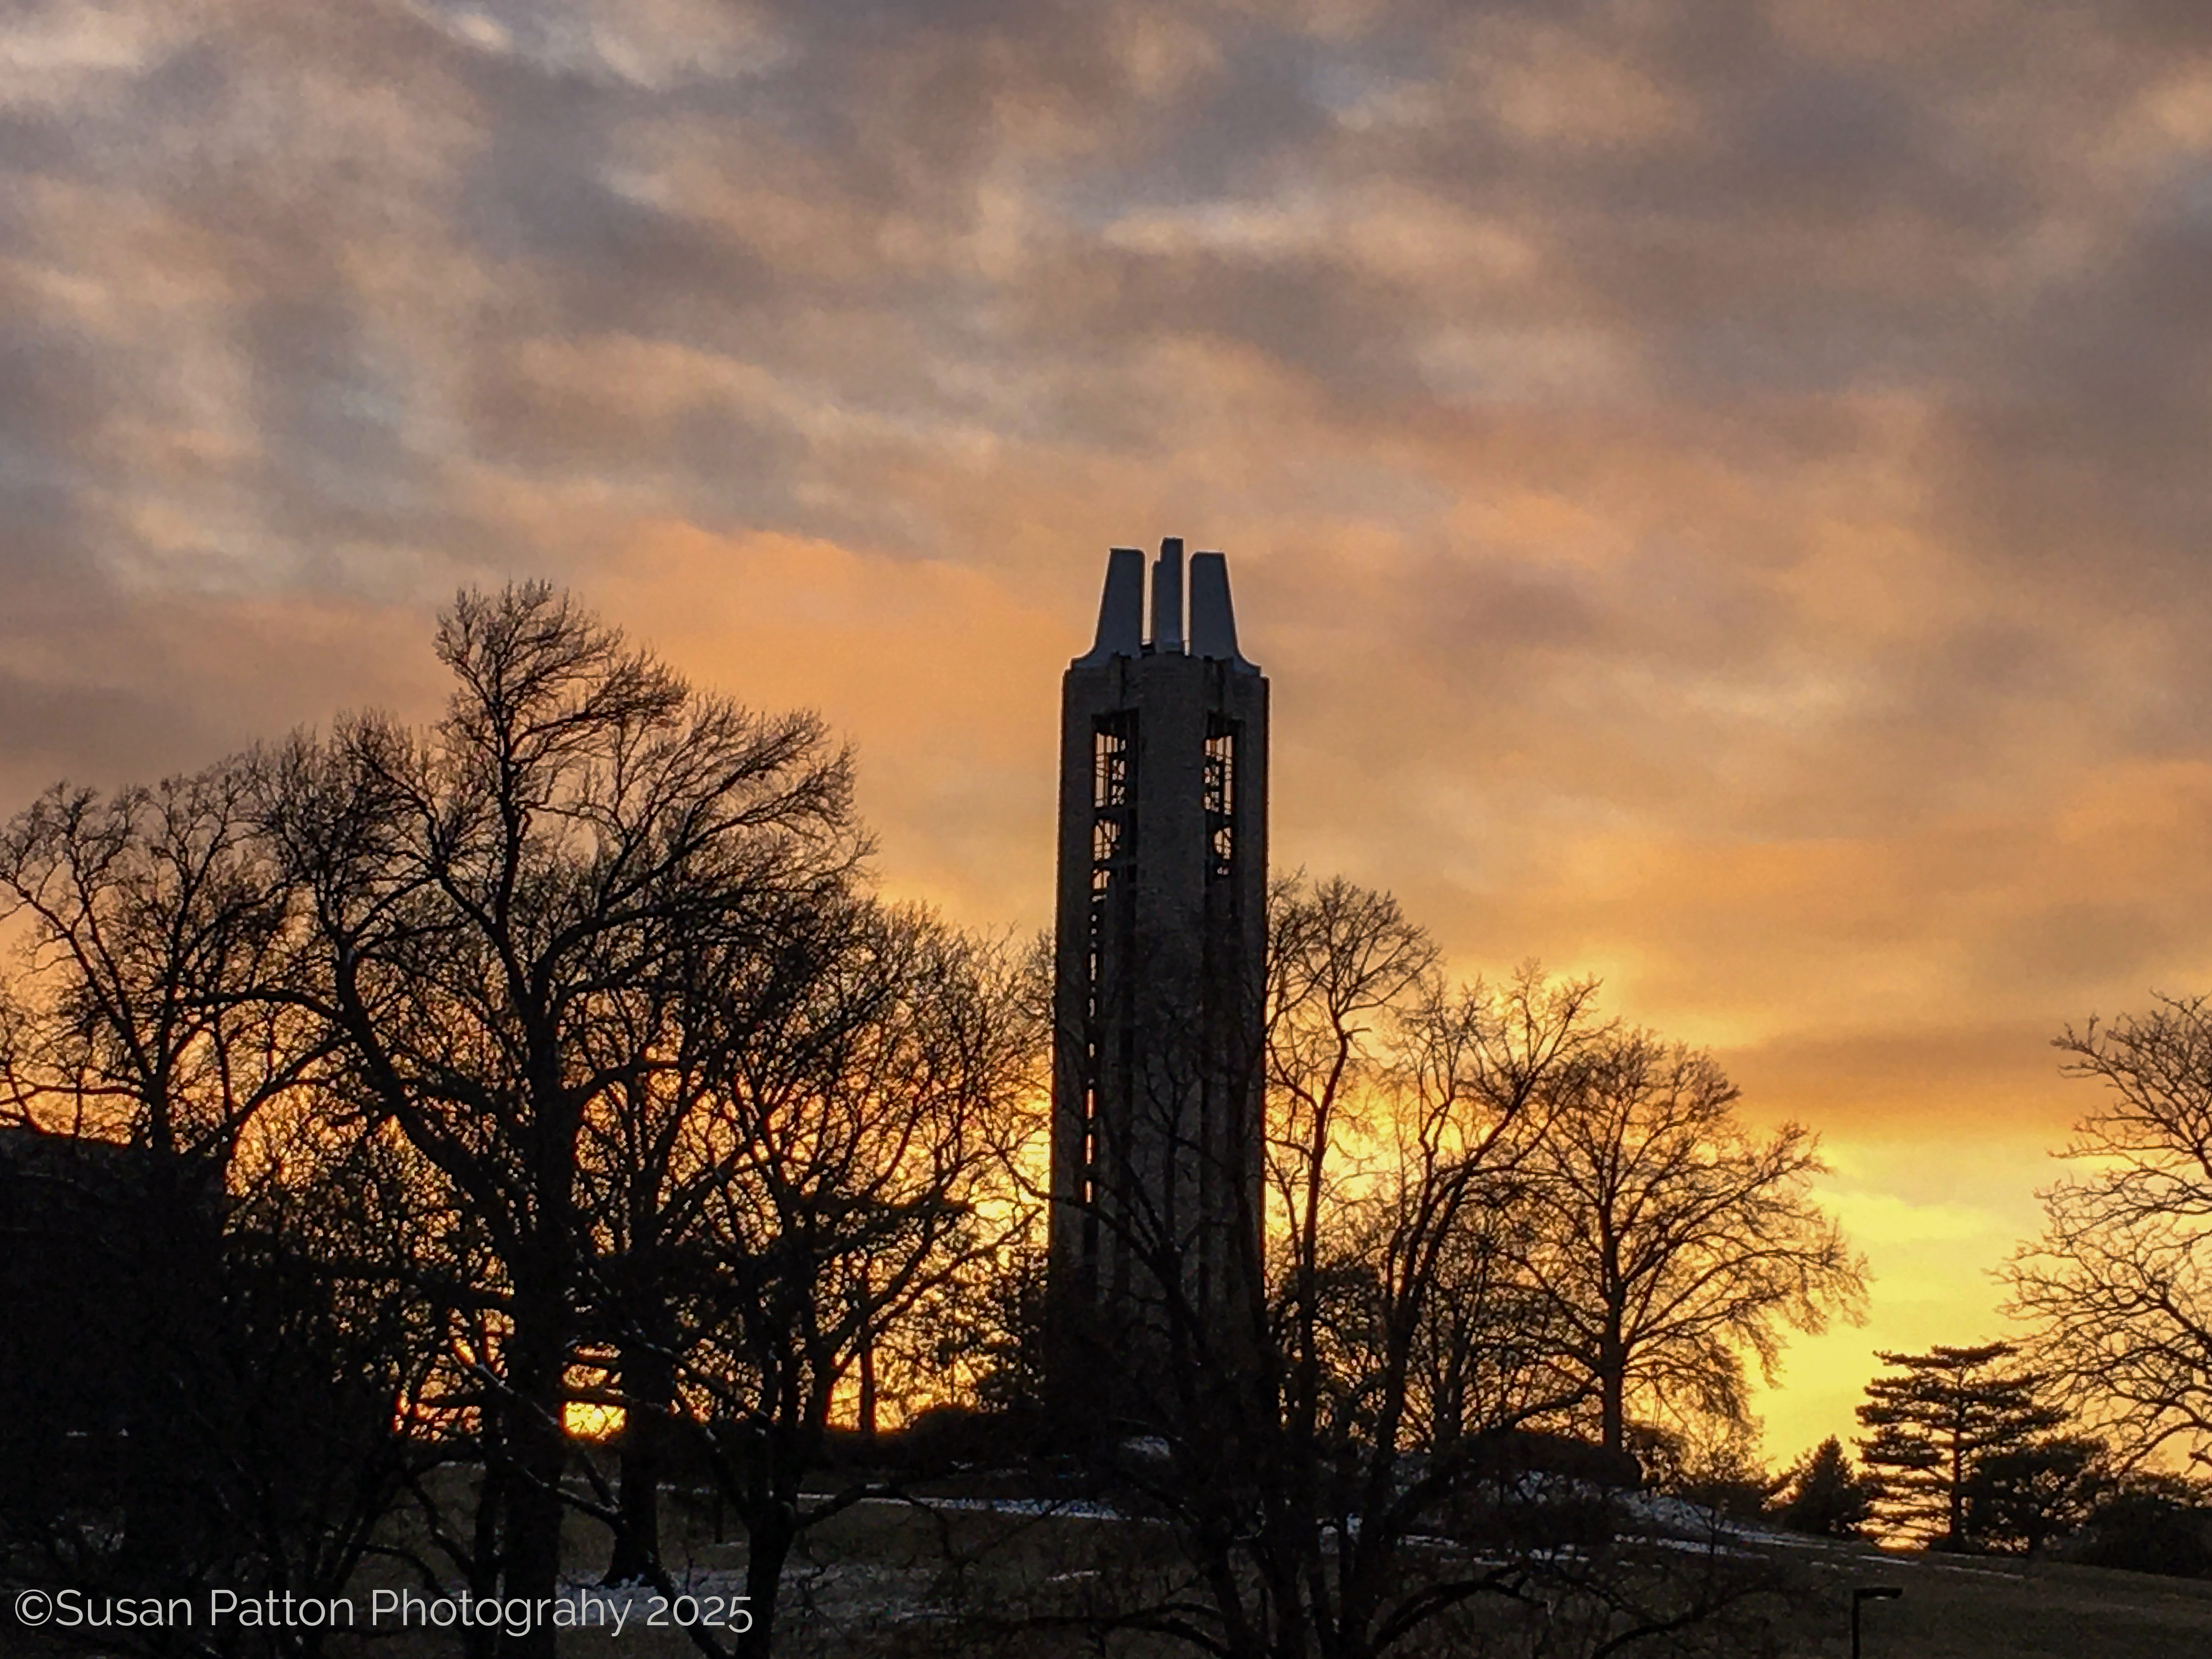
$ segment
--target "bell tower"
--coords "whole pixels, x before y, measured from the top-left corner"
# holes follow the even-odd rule
[[[1168,538],[1148,573],[1140,550],[1110,551],[1095,641],[1063,677],[1059,809],[1049,1278],[1063,1328],[1061,1369],[1096,1365],[1102,1342],[1123,1364],[1176,1350],[1212,1355],[1259,1280],[1261,1243],[1261,1008],[1265,969],[1269,683],[1239,652],[1224,556],[1200,551],[1185,565],[1182,541]]]

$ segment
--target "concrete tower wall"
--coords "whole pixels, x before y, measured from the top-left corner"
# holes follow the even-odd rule
[[[1243,1307],[1261,1258],[1262,1091],[1260,1052],[1267,871],[1267,680],[1237,652],[1225,564],[1218,554],[1197,554],[1189,573],[1190,615],[1185,626],[1182,544],[1170,539],[1152,568],[1151,640],[1139,641],[1144,559],[1134,549],[1113,551],[1095,646],[1070,666],[1063,683],[1059,839],[1050,1273],[1056,1306],[1106,1342],[1148,1347],[1181,1336],[1213,1346],[1223,1322]]]

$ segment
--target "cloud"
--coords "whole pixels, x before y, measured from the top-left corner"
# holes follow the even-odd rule
[[[11,25],[0,454],[16,663],[67,614],[87,635],[194,597],[214,606],[303,599],[427,611],[458,582],[537,570],[633,593],[626,562],[661,524],[820,550],[826,592],[839,558],[966,568],[1080,630],[1098,546],[1178,528],[1235,552],[1249,634],[1283,686],[1282,808],[1302,841],[1419,890],[1453,929],[1534,931],[1564,949],[1664,971],[1669,1008],[1727,988],[1756,902],[1781,935],[1881,951],[1937,913],[1954,948],[1887,978],[1920,995],[2064,964],[2073,985],[2175,961],[2193,911],[2089,896],[2097,881],[2042,837],[2083,779],[2200,759],[2207,686],[2195,573],[2206,377],[2196,356],[2212,88],[2160,8],[2042,14],[1969,3],[1858,9],[1848,21],[1799,4],[1250,9],[1210,5],[529,8],[409,3],[365,8],[27,9]]]

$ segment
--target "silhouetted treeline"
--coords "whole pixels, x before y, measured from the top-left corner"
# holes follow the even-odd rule
[[[611,1528],[617,1576],[659,1573],[657,1492],[683,1435],[751,1535],[752,1649],[768,1650],[777,1577],[840,1389],[896,1376],[907,1312],[959,1286],[1019,1213],[987,1219],[1036,1047],[1018,970],[998,951],[868,892],[848,759],[811,716],[763,716],[702,694],[551,589],[462,597],[437,635],[455,686],[444,719],[423,731],[367,714],[148,789],[52,792],[7,827],[0,875],[25,951],[4,1011],[10,1333],[27,1360],[9,1369],[7,1549],[79,1581],[157,1590],[201,1583],[329,1594],[392,1536],[378,1523],[404,1495],[418,1508],[414,1570],[486,1593],[544,1597],[556,1589],[563,1513],[581,1504]],[[593,1401],[627,1414],[612,1489],[580,1495],[568,1413]],[[480,1472],[467,1482],[426,1478],[447,1460]]]
[[[462,595],[436,636],[453,690],[430,726],[362,714],[144,789],[51,791],[0,833],[0,882],[19,954],[0,1002],[0,1224],[5,1231],[0,1549],[15,1577],[153,1594],[222,1587],[328,1596],[361,1576],[541,1599],[580,1570],[672,1590],[669,1490],[702,1487],[744,1539],[750,1629],[693,1632],[704,1650],[771,1651],[787,1565],[809,1530],[862,1498],[962,1461],[1027,1459],[1030,1491],[1100,1498],[1154,1524],[1107,1530],[1083,1576],[967,1605],[949,1577],[946,1631],[1142,1629],[1231,1656],[1371,1655],[1419,1641],[1485,1651],[1595,1652],[1694,1629],[1701,1652],[1757,1651],[1772,1565],[1684,1552],[1621,1494],[1692,1428],[1744,1432],[1747,1369],[1863,1297],[1863,1267],[1808,1193],[1822,1166],[1805,1130],[1753,1133],[1711,1058],[1601,1016],[1590,981],[1449,982],[1432,941],[1387,896],[1340,882],[1278,884],[1256,1030],[1267,1211],[1228,1315],[1181,1300],[1191,1240],[1139,1207],[1112,1220],[1163,1294],[1134,1330],[1085,1329],[1045,1282],[1031,1182],[1048,1047],[1040,964],[872,892],[849,759],[811,715],[763,715],[702,694],[554,590]],[[199,1632],[190,1643],[313,1653],[316,1631]],[[605,1528],[605,1560],[563,1559],[562,1521],[581,1512]],[[549,1654],[553,1632],[468,1632],[471,1649]],[[609,1448],[587,1454],[573,1431],[594,1412],[622,1425]],[[876,1433],[935,1403],[900,1445],[871,1448]],[[1071,1419],[1068,1377],[1112,1379]]]

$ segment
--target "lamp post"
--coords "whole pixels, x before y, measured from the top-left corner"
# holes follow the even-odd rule
[[[1862,1659],[1861,1636],[1861,1607],[1867,1601],[1883,1601],[1899,1599],[1904,1593],[1902,1588],[1893,1586],[1863,1586],[1853,1588],[1851,1594],[1851,1659]]]

